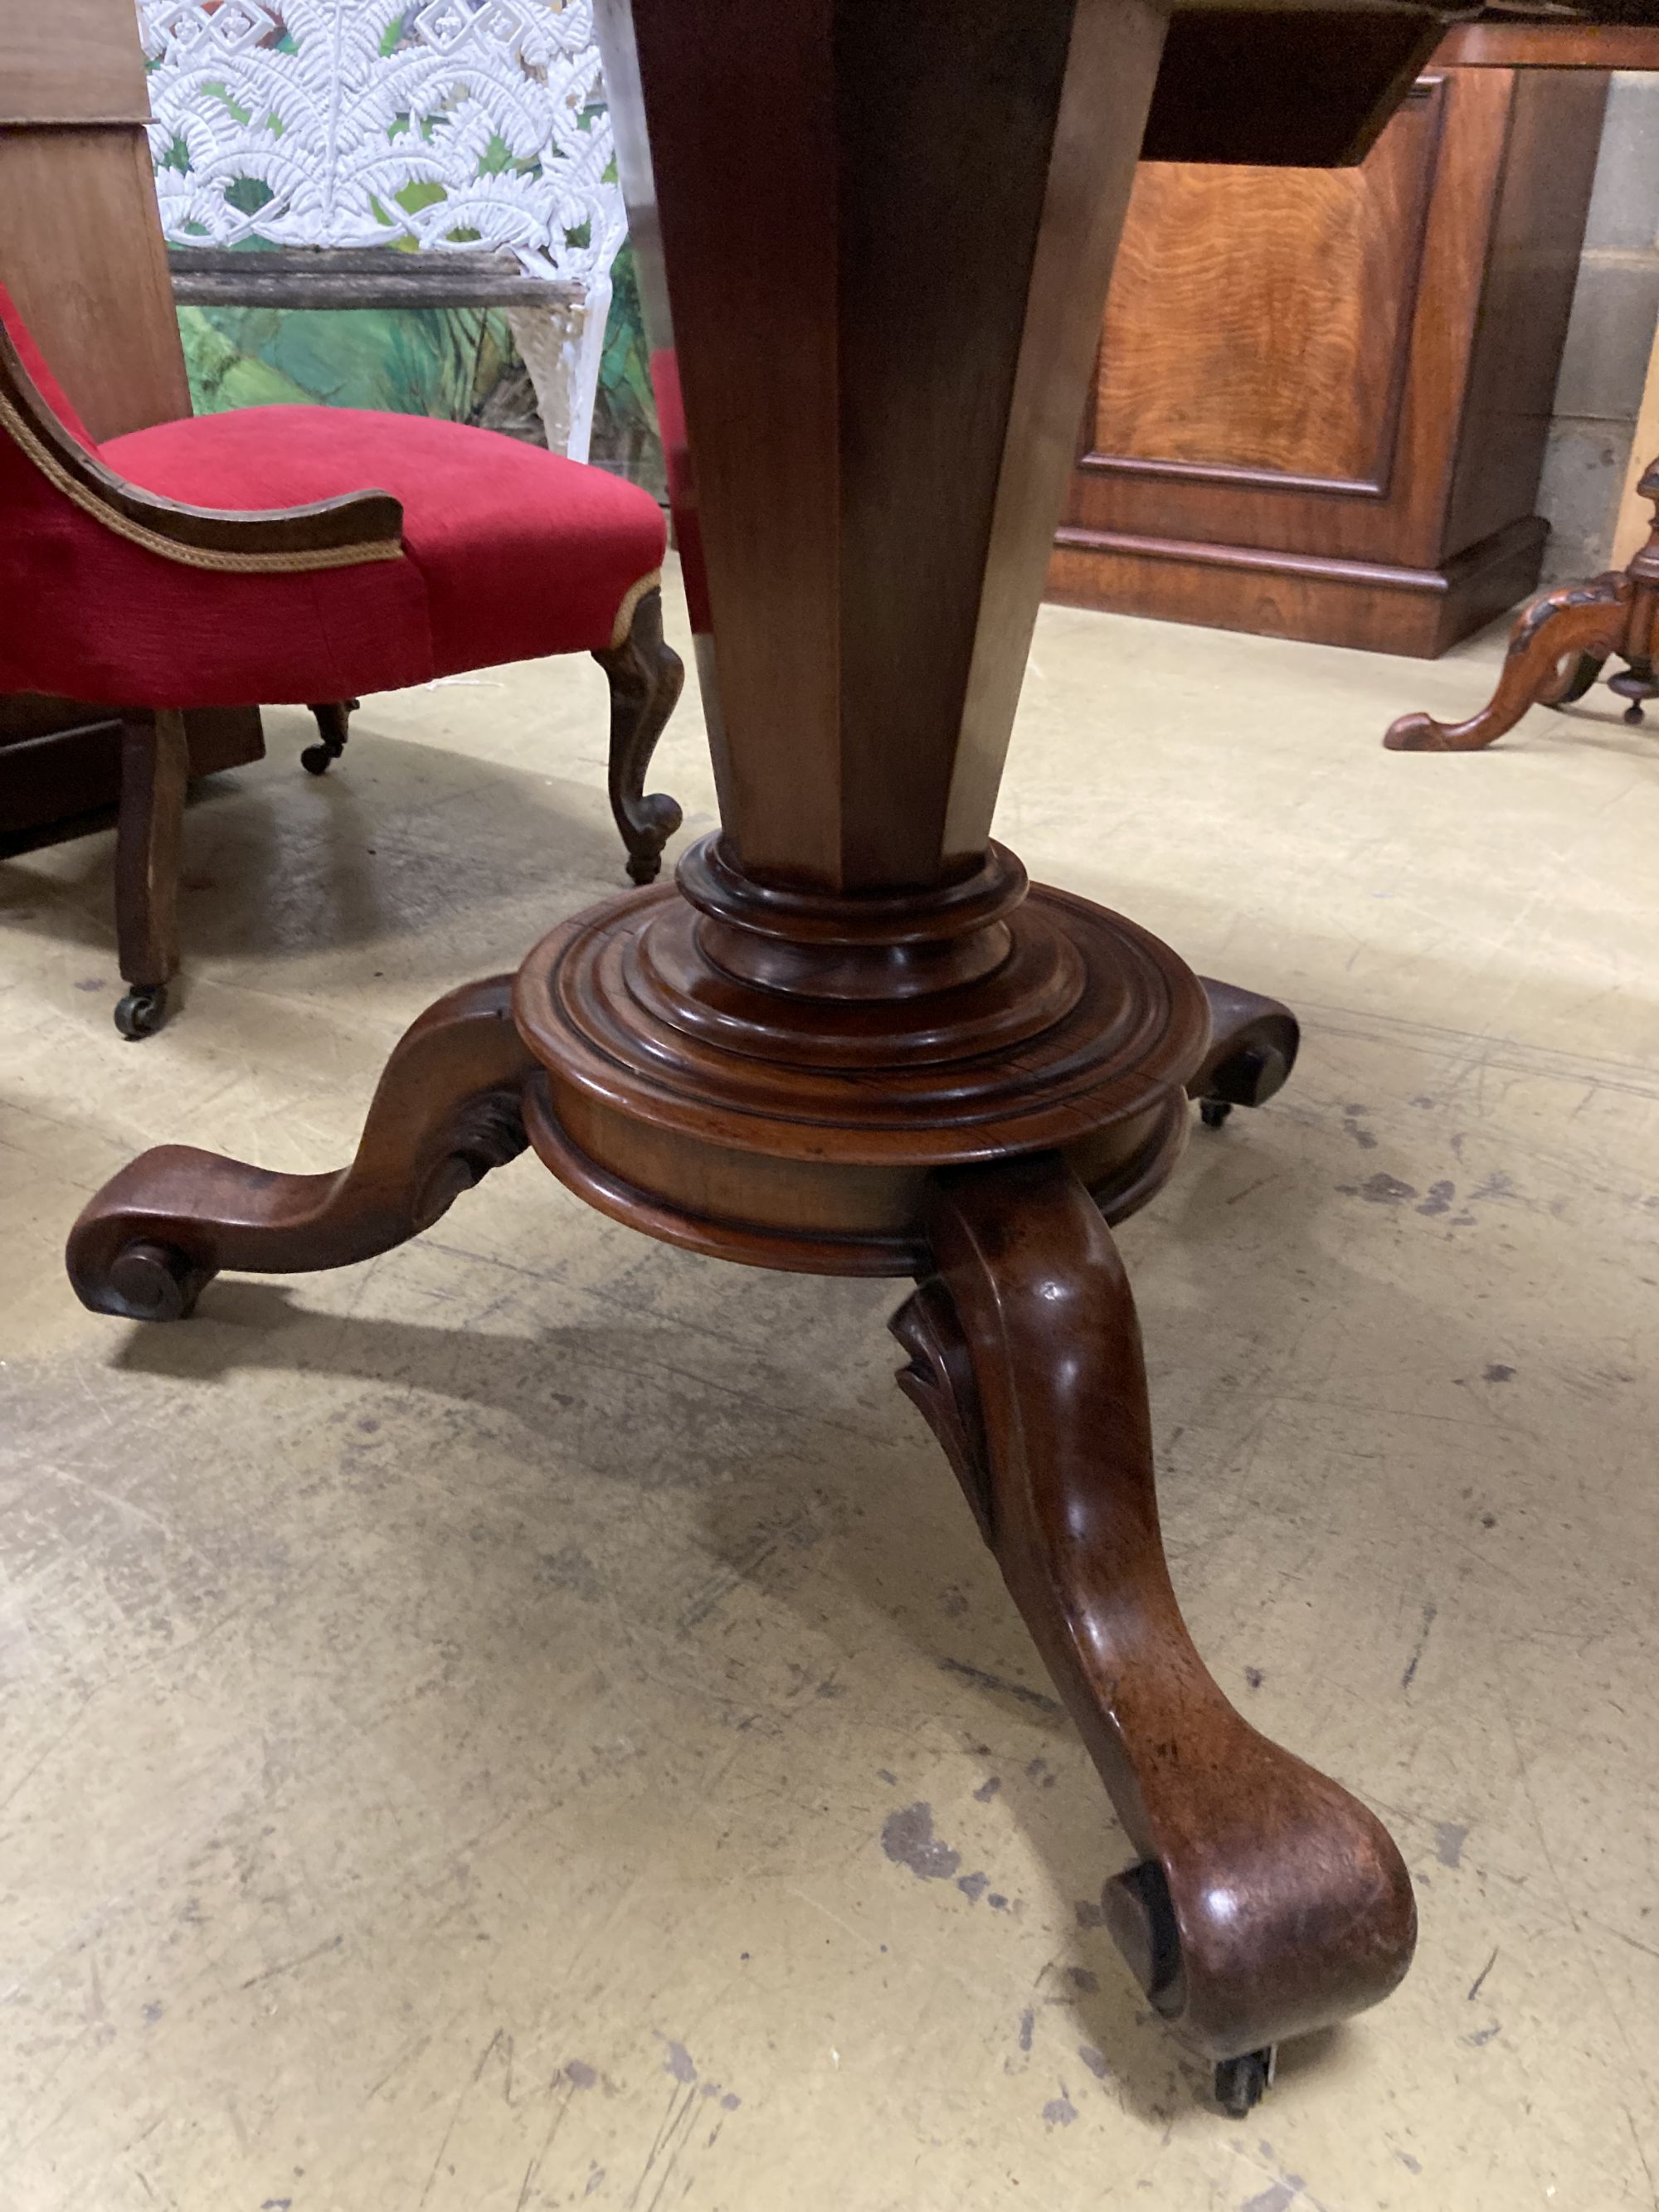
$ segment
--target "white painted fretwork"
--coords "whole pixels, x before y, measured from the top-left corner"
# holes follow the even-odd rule
[[[610,291],[609,270],[627,229],[588,0],[137,0],[152,110],[151,141],[164,229],[171,241],[225,246],[253,237],[287,246],[365,247],[412,236],[422,250],[489,246],[513,252],[527,272],[580,285],[584,307],[553,349],[566,356],[570,452],[585,456]],[[538,334],[544,376],[549,332]]]

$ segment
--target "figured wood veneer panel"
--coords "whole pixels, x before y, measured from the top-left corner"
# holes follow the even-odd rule
[[[1103,325],[1091,443],[1097,453],[1137,459],[1335,482],[1386,484],[1411,331],[1439,131],[1438,86],[1420,87],[1360,167],[1343,170],[1218,168],[1188,164],[1144,163],[1138,177]]]

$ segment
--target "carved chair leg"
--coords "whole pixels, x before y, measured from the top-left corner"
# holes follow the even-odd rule
[[[124,1168],[88,1205],[70,1235],[66,1264],[77,1296],[91,1310],[145,1321],[187,1316],[201,1290],[222,1269],[298,1273],[338,1267],[380,1254],[424,1231],[464,1192],[526,1146],[519,1096],[523,1075],[534,1066],[512,1021],[510,975],[466,985],[432,1006],[404,1035],[382,1073],[353,1164],[335,1174],[283,1176],[184,1146],[155,1147]]]
[[[645,778],[660,733],[680,695],[684,681],[683,662],[663,637],[661,592],[656,588],[642,595],[622,645],[594,653],[593,658],[605,672],[611,693],[608,783],[611,809],[628,853],[628,874],[641,886],[654,880],[659,873],[663,848],[682,823],[682,809],[670,795],[644,793]]]
[[[118,948],[120,973],[130,988],[114,1012],[115,1026],[125,1038],[136,1041],[158,1030],[167,1017],[167,985],[179,968],[178,913],[185,802],[189,776],[189,749],[183,714],[176,710],[131,710],[122,717],[120,797],[117,832],[116,891]]]
[[[1294,1014],[1280,1002],[1210,978],[1199,978],[1211,1005],[1212,1041],[1203,1062],[1187,1085],[1188,1097],[1199,1100],[1204,1125],[1218,1127],[1237,1104],[1258,1108],[1283,1088],[1294,1066],[1299,1043],[1299,1026]]]
[[[319,741],[302,750],[301,756],[301,763],[311,775],[322,775],[341,757],[347,743],[350,717],[362,702],[355,698],[342,701],[313,704],[308,708],[318,724]]]
[[[1463,723],[1446,726],[1418,711],[1396,719],[1384,736],[1385,747],[1397,750],[1465,750],[1483,748],[1510,730],[1534,702],[1563,703],[1578,675],[1582,657],[1603,661],[1623,642],[1633,586],[1628,574],[1620,570],[1540,597],[1525,609],[1514,627],[1498,688],[1486,708]],[[1571,660],[1571,669],[1564,684],[1561,670]]]
[[[1099,1770],[1137,1856],[1102,1897],[1108,1924],[1155,2008],[1218,2067],[1218,2093],[1237,2106],[1279,2039],[1324,2025],[1380,2001],[1404,1975],[1415,1942],[1415,1908],[1405,1864],[1381,1823],[1338,1785],[1260,1735],[1231,1706],[1198,1656],[1179,1612],[1161,1547],[1145,1373],[1133,1303],[1113,1238],[1088,1194],[1058,1155],[1046,1154],[991,1168],[951,1170],[933,1179],[928,1234],[937,1268],[894,1319],[894,1331],[912,1358],[899,1382],[928,1419],[957,1471],[1014,1598]]]

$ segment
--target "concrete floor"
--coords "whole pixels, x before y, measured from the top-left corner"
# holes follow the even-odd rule
[[[116,1040],[108,835],[0,866],[0,2142],[5,2212],[520,2212],[555,2206],[720,2212],[1591,2212],[1659,2204],[1659,1796],[1653,1717],[1659,1114],[1659,745],[1619,726],[1605,691],[1468,759],[1385,756],[1380,732],[1405,707],[1466,713],[1489,687],[1492,636],[1432,666],[1051,610],[1042,619],[998,824],[1036,874],[1127,908],[1209,970],[1293,1000],[1308,1030],[1294,1086],[1266,1113],[1196,1137],[1170,1189],[1122,1232],[1148,1339],[1170,1551],[1197,1640],[1247,1714],[1380,1808],[1412,1863],[1423,1917],[1417,1966],[1388,2006],[1285,2055],[1278,2089],[1246,2125],[1221,2118],[1079,1907],[1127,1851],[933,1442],[891,1384],[894,1285],[793,1280],[683,1256],[610,1224],[521,1160],[407,1249],[334,1277],[217,1283],[189,1327],[145,1331],[82,1312],[58,1257],[83,1197],[141,1146],[184,1139],[291,1170],[343,1158],[383,1057],[408,1018],[621,881],[603,790],[603,680],[566,660],[367,702],[343,769],[319,783],[298,770],[303,717],[270,714],[270,759],[204,792],[188,821],[188,997],[169,1030],[139,1048]],[[693,698],[658,759],[699,833],[713,803]],[[883,1847],[890,1817],[921,1805],[944,1850],[925,1879]]]

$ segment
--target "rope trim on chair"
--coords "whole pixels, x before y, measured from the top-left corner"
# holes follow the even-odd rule
[[[660,586],[662,571],[659,568],[650,572],[634,584],[625,594],[618,608],[607,649],[614,651],[625,643],[639,605],[647,594]]]
[[[404,557],[402,539],[379,539],[355,544],[276,551],[244,552],[198,546],[180,542],[124,514],[81,482],[40,439],[33,428],[0,389],[0,423],[53,485],[76,506],[109,530],[166,560],[202,569],[228,573],[295,573],[341,568]],[[251,513],[245,516],[228,513],[222,519],[229,523],[266,520]]]

